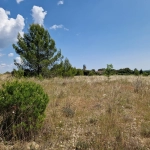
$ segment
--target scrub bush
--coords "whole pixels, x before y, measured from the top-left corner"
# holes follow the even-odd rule
[[[41,86],[33,82],[23,81],[14,81],[10,82],[6,82],[2,87],[0,90],[0,116],[2,116],[2,120],[0,123],[0,137],[4,138],[6,140],[13,140],[11,139],[18,140],[29,140],[33,137],[34,137],[38,130],[41,126],[44,118],[44,112],[48,103],[49,99],[47,94],[45,94]]]

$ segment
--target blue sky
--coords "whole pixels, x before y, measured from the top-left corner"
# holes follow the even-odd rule
[[[86,0],[12,0],[0,0],[0,73],[10,71],[14,68],[13,61],[15,59],[20,60],[19,56],[17,55],[12,47],[12,43],[15,43],[18,32],[22,33],[27,31],[30,24],[35,23],[42,24],[49,32],[52,38],[55,40],[57,49],[61,49],[63,55],[69,59],[73,67],[82,68],[84,63],[88,69],[94,69],[105,68],[107,64],[113,64],[115,69],[125,68],[128,67],[132,69],[136,68],[145,70],[150,69],[150,0]]]

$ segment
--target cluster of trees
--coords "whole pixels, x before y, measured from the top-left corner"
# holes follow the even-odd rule
[[[83,65],[83,69],[77,69],[71,65],[68,59],[66,57],[65,60],[62,54],[61,55],[61,50],[57,50],[56,45],[55,47],[55,42],[51,37],[48,31],[42,26],[38,24],[31,24],[28,30],[28,33],[25,33],[22,37],[19,33],[18,36],[18,40],[17,45],[13,44],[13,47],[18,55],[20,55],[21,60],[22,61],[18,63],[15,59],[13,63],[17,66],[18,70],[13,69],[12,74],[18,77],[23,76],[35,76],[50,77],[54,77],[59,76],[66,77],[82,75],[88,76],[97,75],[108,75],[106,74],[113,75],[138,75],[142,74],[146,76],[150,74],[150,72],[148,71],[137,70],[137,69],[132,70],[128,68],[121,69],[117,70],[113,69],[113,65],[107,65],[107,68],[98,69],[98,71],[95,71],[95,69],[89,70],[86,69],[86,65]]]
[[[51,38],[49,33],[48,31],[44,29],[44,27],[38,24],[31,24],[27,33],[24,34],[23,37],[19,34],[18,35],[18,40],[17,44],[13,44],[13,47],[18,55],[20,55],[21,61],[22,62],[16,62],[18,61],[14,60],[14,64],[17,66],[18,70],[13,69],[12,74],[16,76],[38,76],[47,77],[62,76],[66,77],[68,76],[72,76],[80,74],[83,74],[83,72],[73,67],[72,66],[67,58],[64,59],[63,55],[61,54],[61,50],[57,50],[56,46],[55,45],[55,41]]]
[[[141,70],[143,69],[139,70],[135,68],[136,69],[132,70],[129,68],[122,68],[124,69],[114,70],[116,69],[111,69],[111,73],[109,74],[114,75],[138,75],[136,76],[141,75],[147,76],[150,75],[150,71],[145,71]]]

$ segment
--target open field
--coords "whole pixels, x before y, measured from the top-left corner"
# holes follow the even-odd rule
[[[67,79],[59,78],[39,80],[34,78],[22,79],[20,80],[28,80],[33,81],[41,85],[49,96],[50,100],[46,110],[46,117],[42,128],[39,132],[39,134],[34,137],[37,144],[37,148],[41,150],[115,150],[146,150],[150,149],[150,77],[122,76],[112,76],[109,82],[106,77],[102,76],[80,77],[69,78]],[[28,143],[16,142],[10,143],[4,141],[0,143],[0,150],[3,149],[8,148],[16,150],[26,150]],[[8,80],[13,80],[12,76],[0,75],[0,85]],[[29,149],[36,149],[36,147],[32,147]],[[3,146],[8,144],[10,146]]]

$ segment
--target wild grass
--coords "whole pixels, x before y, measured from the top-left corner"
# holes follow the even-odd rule
[[[122,76],[111,76],[109,82],[105,76],[96,76],[86,77],[80,76],[82,77],[46,79],[41,80],[34,78],[20,79],[25,80],[33,81],[41,85],[49,96],[50,100],[46,110],[46,117],[43,126],[35,138],[35,142],[38,146],[32,145],[28,146],[30,149],[49,150],[109,150],[141,150],[150,149],[150,82],[150,77]],[[13,148],[18,149],[26,150],[28,142],[22,141],[12,142]],[[12,76],[6,77],[0,75],[0,85],[7,80],[12,80]],[[2,145],[10,148],[10,142],[2,141],[0,144],[0,150]]]

